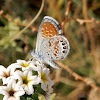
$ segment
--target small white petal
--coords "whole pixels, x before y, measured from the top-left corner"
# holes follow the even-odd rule
[[[27,73],[28,77],[32,76],[32,71],[28,71]]]
[[[20,88],[18,92],[15,93],[16,98],[17,97],[21,96],[25,94],[25,90],[24,92],[23,88]]]
[[[46,91],[46,87],[47,85],[42,83],[41,86],[41,88],[45,91]]]
[[[15,97],[11,97],[7,100],[16,100],[16,98]]]
[[[34,91],[33,87],[31,86],[29,86],[28,89],[29,89],[27,93],[29,95],[33,93]]]
[[[41,82],[41,78],[36,76],[34,76],[29,79],[33,80],[29,83],[33,83],[31,84],[36,85],[40,83]]]
[[[16,96],[15,95],[16,100],[20,100],[20,97]]]
[[[27,94],[30,95],[29,87],[27,86],[25,86],[24,89]]]
[[[22,74],[25,76],[27,76],[29,72],[30,71],[24,71]]]
[[[4,66],[0,65],[0,70],[4,72],[6,71],[6,68]]]
[[[4,100],[8,100],[9,98],[8,94],[7,96],[6,94],[3,99]]]

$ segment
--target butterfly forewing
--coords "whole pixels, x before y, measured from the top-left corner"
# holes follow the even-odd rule
[[[45,24],[44,22],[42,26],[41,33],[42,37],[46,38],[50,38],[58,35],[58,32],[54,25],[49,22],[45,22]]]
[[[38,51],[40,51],[40,46],[41,46],[43,41],[45,40],[43,39],[47,39],[47,40],[55,36],[57,36],[62,33],[59,23],[54,19],[52,17],[46,16],[45,16],[42,21],[39,28],[37,39],[36,47],[36,51],[40,52]]]

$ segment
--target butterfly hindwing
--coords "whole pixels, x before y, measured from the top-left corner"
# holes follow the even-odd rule
[[[43,41],[42,45],[41,46],[41,50],[43,56],[44,54],[44,58],[52,60],[59,60],[64,59],[69,52],[70,47],[69,44],[68,40],[63,36],[60,35],[58,36],[53,37],[48,40]]]

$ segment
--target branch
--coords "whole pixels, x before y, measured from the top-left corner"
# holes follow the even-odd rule
[[[3,10],[0,10],[0,15],[1,15],[6,19],[9,21],[10,21],[12,20],[5,15]]]
[[[62,31],[66,22],[67,22],[70,9],[70,8],[72,1],[73,0],[71,0],[68,2],[68,6],[66,10],[65,15],[66,16],[64,21],[62,23]]]
[[[12,40],[17,39],[15,38],[19,38],[17,37],[21,34],[27,29],[34,23],[41,13],[43,9],[44,5],[44,0],[42,0],[41,8],[40,9],[36,16],[35,16],[29,24],[16,35],[12,38]]]
[[[65,65],[60,62],[56,61],[57,64],[66,70],[73,76],[74,76],[76,80],[80,80],[87,84],[88,86],[89,84],[92,88],[96,89],[100,89],[99,87],[94,84],[95,83],[90,80],[86,78],[84,78],[71,70],[68,66]]]
[[[80,19],[78,18],[75,20],[81,24],[88,23],[93,23],[100,24],[100,21],[97,21],[93,18],[89,19],[91,20]]]
[[[7,22],[15,22],[13,20],[6,15],[5,15],[3,10],[0,10],[0,15],[1,15],[7,20],[9,21]],[[32,32],[38,31],[38,28],[32,26],[28,27],[31,28]],[[22,23],[18,22],[15,24],[26,27],[27,25],[28,24],[24,24]]]

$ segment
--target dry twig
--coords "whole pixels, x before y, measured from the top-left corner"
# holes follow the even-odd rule
[[[68,17],[70,8],[72,1],[73,0],[71,0],[68,2],[68,6],[65,13],[66,18],[65,19],[62,23],[62,31],[63,29],[65,24],[68,20]]]
[[[97,89],[99,89],[98,85],[97,87],[93,82],[90,82],[92,81],[86,78],[84,78],[71,70],[68,66],[65,65],[60,62],[57,61],[57,64],[66,70],[73,76],[74,76],[76,80],[80,80],[87,84],[88,86],[89,84],[92,88]]]
[[[11,21],[10,17],[9,19],[8,16],[5,15],[3,10],[0,10],[0,15],[1,15],[6,19],[9,21]]]
[[[78,18],[75,20],[81,24],[88,23],[93,23],[100,24],[100,21],[97,21],[93,18],[86,20],[88,19],[80,19]]]
[[[0,15],[1,15],[9,22],[13,22],[13,20],[6,15],[5,15],[3,10],[0,10]],[[31,28],[32,32],[38,31],[38,28],[32,26],[28,27]],[[20,22],[18,22],[15,24],[26,27],[27,25],[28,24],[24,24]]]
[[[37,14],[27,26],[23,29],[16,35],[11,39],[13,40],[17,38],[19,38],[17,37],[21,34],[34,23],[34,20],[35,22],[37,18],[38,18],[42,11],[44,6],[44,0],[42,0],[42,2],[39,12]]]

